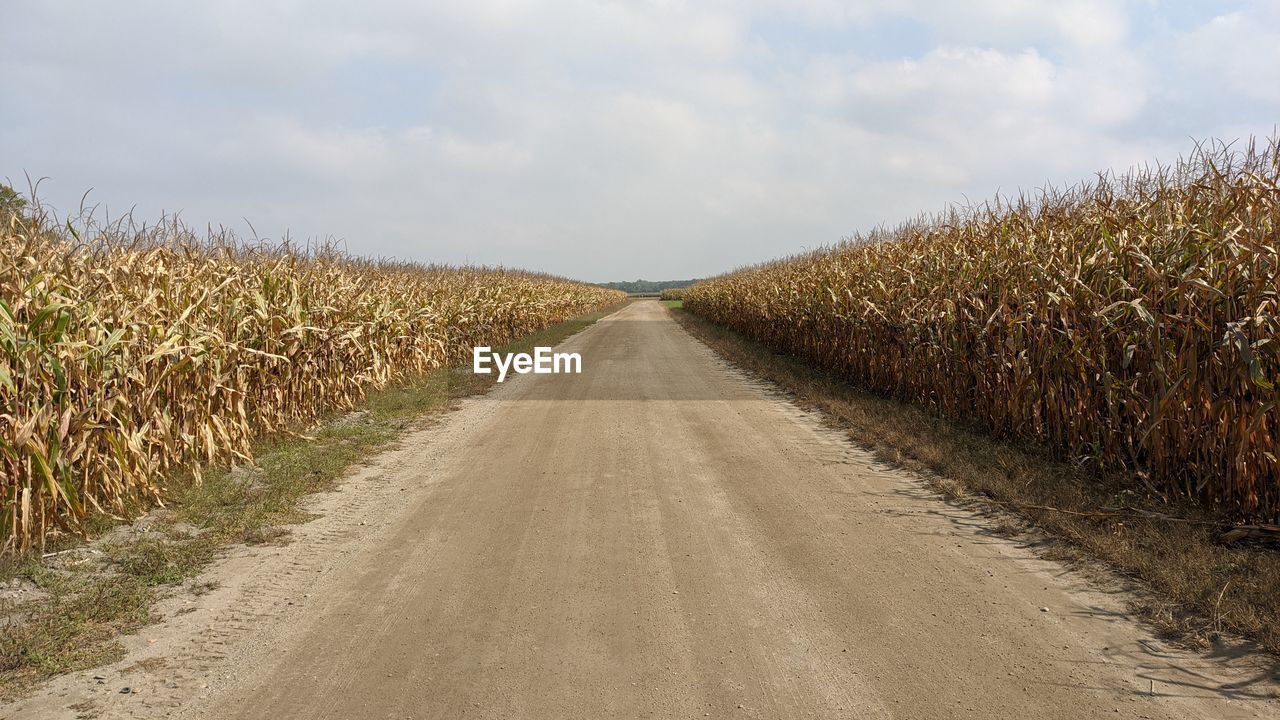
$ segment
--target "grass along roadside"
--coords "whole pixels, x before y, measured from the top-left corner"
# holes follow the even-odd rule
[[[882,460],[921,473],[945,498],[995,513],[995,530],[1034,539],[1042,555],[1078,565],[1091,558],[1140,583],[1131,608],[1168,638],[1197,647],[1219,647],[1228,642],[1225,633],[1245,638],[1275,654],[1280,651],[1280,553],[1267,547],[1245,544],[1225,545],[1218,541],[1222,520],[1193,505],[1168,505],[1138,491],[1124,477],[1090,477],[1081,469],[1054,459],[1045,450],[996,440],[976,426],[968,427],[940,418],[916,406],[873,395],[679,308],[670,312],[685,329],[735,365],[782,388],[804,406],[824,412],[831,423]]]
[[[254,467],[209,469],[198,485],[188,477],[173,477],[167,485],[166,507],[125,525],[106,517],[97,519],[98,538],[86,544],[62,546],[42,557],[4,561],[0,573],[0,701],[10,701],[46,677],[116,661],[123,651],[116,637],[158,620],[151,607],[165,593],[208,591],[196,577],[230,545],[287,542],[288,526],[309,518],[298,506],[305,496],[334,487],[351,466],[385,448],[425,416],[449,410],[457,399],[486,392],[495,382],[495,375],[474,375],[468,366],[442,369],[371,392],[354,412],[337,415],[297,436],[262,439],[254,448]],[[536,346],[553,346],[622,306],[616,306],[561,323],[498,349],[503,352],[529,352]]]

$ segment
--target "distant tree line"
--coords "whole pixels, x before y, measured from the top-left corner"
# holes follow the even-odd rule
[[[663,290],[673,288],[684,288],[698,281],[695,279],[689,280],[652,281],[642,280],[601,283],[603,287],[620,290],[630,293],[659,293]]]
[[[11,217],[22,215],[27,205],[27,201],[10,186],[5,184],[0,183],[0,221],[8,221]]]

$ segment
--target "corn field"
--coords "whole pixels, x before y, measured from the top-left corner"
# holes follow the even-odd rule
[[[951,211],[852,239],[834,247],[729,274],[695,285],[684,294],[684,308],[876,392],[927,406],[941,415],[981,422],[997,435],[1045,444],[1065,456],[1136,476],[1135,486],[1166,497],[1192,497],[1235,517],[1275,520],[1280,513],[1280,414],[1276,384],[1280,377],[1280,255],[1280,148],[1274,140],[1241,148],[1207,144],[1174,166],[1100,175],[1096,182]]]
[[[298,252],[285,247],[254,247],[224,235],[200,238],[174,224],[141,230],[103,230],[93,235],[55,230],[49,223],[12,217],[0,231],[0,481],[4,551],[21,553],[42,545],[52,532],[77,533],[90,513],[118,514],[161,499],[165,474],[182,468],[198,474],[202,464],[249,461],[251,440],[353,405],[368,390],[401,376],[465,362],[473,345],[499,346],[566,319],[621,301],[623,293],[551,277],[503,270],[422,266],[358,260],[333,251]]]

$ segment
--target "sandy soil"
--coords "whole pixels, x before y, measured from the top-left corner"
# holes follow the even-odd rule
[[[204,596],[173,598],[162,610],[168,619],[129,639],[130,657],[111,667],[59,678],[28,700],[0,710],[0,717],[449,718],[761,717],[766,718],[1223,718],[1280,716],[1273,662],[1225,646],[1208,655],[1172,649],[1124,614],[1123,593],[1075,574],[990,531],[990,522],[936,499],[917,478],[877,463],[813,417],[731,369],[674,323],[659,302],[635,302],[562,345],[584,356],[582,376],[522,375],[411,436],[313,505],[322,517],[299,528],[287,547],[240,549],[208,575],[222,586]]]

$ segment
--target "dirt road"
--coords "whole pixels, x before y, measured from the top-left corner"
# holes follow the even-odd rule
[[[1219,718],[1276,716],[1272,668],[1255,658],[1200,655],[1173,650],[1123,615],[1123,601],[987,529],[987,522],[941,502],[913,476],[881,466],[808,414],[737,373],[678,327],[658,302],[636,302],[563,345],[583,355],[583,375],[522,375],[408,439],[316,505],[323,517],[301,528],[290,546],[246,551],[217,570],[222,586],[167,622],[132,641],[133,653],[95,686],[85,674],[70,677],[14,711],[14,716],[73,717],[67,706],[83,700],[106,717],[347,718],[606,718],[612,717],[913,718]],[[115,690],[130,677],[131,693]]]

